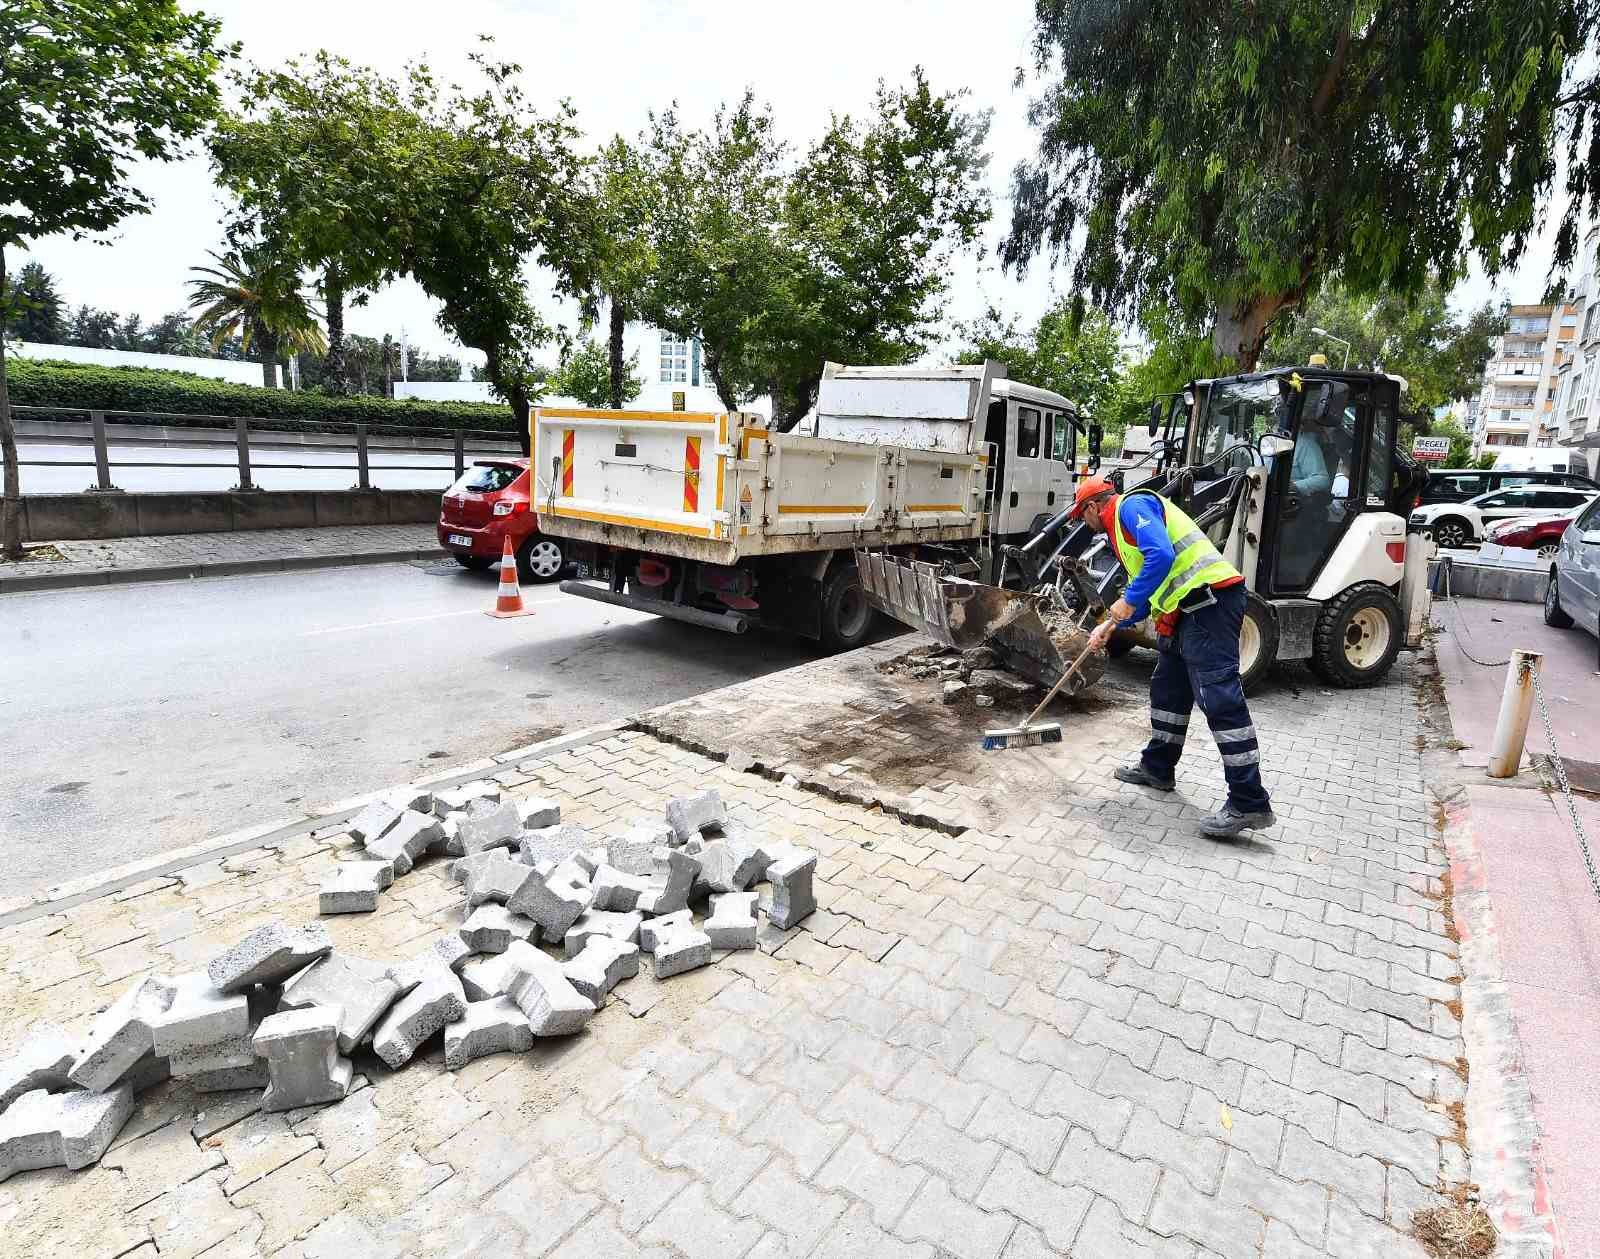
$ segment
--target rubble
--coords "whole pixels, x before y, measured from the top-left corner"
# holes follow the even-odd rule
[[[0,1112],[4,1112],[12,1103],[25,1094],[36,1090],[59,1091],[72,1087],[69,1073],[82,1047],[61,1028],[51,1023],[35,1023],[8,1061],[0,1065]]]
[[[255,1057],[248,1066],[222,1068],[194,1072],[184,1077],[185,1084],[192,1090],[200,1093],[229,1092],[264,1089],[270,1083],[270,1073],[265,1062]]]
[[[578,955],[591,937],[604,936],[626,943],[636,943],[645,916],[635,910],[625,913],[606,911],[590,908],[579,917],[565,935],[563,941],[565,956],[569,959]]]
[[[435,940],[430,951],[433,956],[454,972],[459,973],[477,951],[468,944],[456,933],[442,936]]]
[[[166,1010],[150,1019],[154,1055],[168,1060],[172,1076],[184,1077],[200,1073],[250,1067],[256,1056],[250,1044],[250,1002],[244,993],[224,994],[214,987],[208,972],[192,972],[164,980],[172,989],[173,996]]]
[[[397,968],[391,968],[390,974],[404,989],[409,982],[410,988],[387,1013],[373,1034],[373,1049],[390,1068],[398,1068],[408,1061],[424,1043],[446,1025],[464,1016],[466,1003],[462,982],[456,974],[443,965],[426,966],[415,963],[396,974]]]
[[[797,851],[774,861],[767,873],[772,889],[772,903],[767,916],[774,927],[787,929],[796,925],[816,909],[813,888],[813,878],[817,862],[816,853]]]
[[[507,904],[525,883],[535,876],[530,869],[500,850],[494,850],[469,868],[465,882],[468,905],[474,907],[491,902]]]
[[[689,897],[701,868],[701,860],[680,849],[657,849],[657,866],[661,872],[648,890],[639,896],[638,907],[645,915],[656,916],[674,913],[687,907]]]
[[[535,866],[544,861],[559,862],[591,846],[590,836],[584,828],[573,825],[554,824],[547,827],[526,829],[519,841],[519,859],[526,865]]]
[[[459,929],[459,939],[475,953],[503,954],[513,941],[537,943],[539,936],[539,925],[531,919],[511,912],[502,904],[487,903],[476,907]]]
[[[496,805],[501,802],[502,790],[499,784],[490,779],[481,779],[434,794],[432,813],[443,821],[453,813],[466,811],[474,801],[484,800]]]
[[[712,942],[707,934],[690,923],[681,923],[674,925],[657,936],[654,951],[654,973],[659,980],[710,964],[712,958]]]
[[[363,1043],[374,1026],[400,995],[400,986],[388,973],[388,968],[366,958],[334,951],[294,977],[284,989],[279,1002],[279,1010],[293,1010],[318,1006],[338,1011],[338,1052],[348,1055]]]
[[[446,1026],[444,1036],[445,1066],[455,1071],[477,1058],[497,1053],[521,1053],[531,1049],[535,1038],[528,1019],[510,998],[502,995],[469,1002],[461,1019]]]
[[[687,841],[692,835],[721,827],[727,818],[726,809],[718,791],[713,788],[671,801],[665,809],[666,822],[672,829],[679,845]]]
[[[148,977],[138,982],[94,1021],[83,1048],[68,1074],[71,1083],[93,1092],[103,1092],[113,1087],[138,1068],[143,1068],[147,1058],[154,1062],[153,1035],[150,1023],[170,1006],[174,995],[172,986],[160,977]]]
[[[506,903],[508,910],[537,922],[544,939],[562,939],[578,918],[590,905],[592,894],[588,884],[558,877],[561,872],[559,867],[547,877],[541,877],[535,872],[525,879],[516,893]]]
[[[688,908],[675,913],[643,921],[640,926],[639,943],[642,951],[646,953],[654,953],[659,939],[664,934],[678,927],[692,925],[692,916]]]
[[[376,800],[363,807],[347,825],[347,832],[360,844],[368,844],[376,840],[397,823],[405,810],[386,800]]]
[[[320,887],[318,905],[319,913],[326,915],[374,912],[377,908],[379,893],[392,885],[394,880],[393,867],[387,862],[375,860],[341,862]]]
[[[517,801],[523,829],[530,831],[541,830],[557,827],[561,821],[561,805],[556,801],[539,797],[531,797]],[[582,830],[574,826],[573,830]]]
[[[448,855],[463,856],[498,848],[514,848],[523,829],[522,818],[516,802],[510,800],[492,801],[481,799],[472,802],[457,818],[456,834],[452,847],[444,850]]]
[[[994,668],[974,668],[970,675],[970,683],[977,691],[996,698],[1025,699],[1032,695],[1035,688],[1030,682],[1002,670]]]
[[[475,1002],[485,1001],[504,993],[506,977],[509,971],[509,963],[505,954],[476,958],[463,967],[459,976],[467,1000]]]
[[[567,1035],[581,1031],[594,1011],[594,1006],[571,985],[559,964],[533,946],[520,944],[507,951],[507,972],[505,992],[527,1018],[534,1035],[540,1037]]]
[[[676,836],[671,827],[649,822],[638,822],[621,838],[613,838],[607,844],[607,863],[627,875],[647,876],[654,872],[654,855],[657,848],[671,845]]]
[[[701,870],[696,885],[715,893],[742,892],[763,878],[772,858],[762,847],[744,840],[721,839],[706,843],[698,854]]]
[[[640,950],[637,944],[603,935],[589,937],[580,953],[566,962],[562,969],[568,981],[576,991],[597,1009],[603,1006],[607,995],[621,980],[637,976],[640,965]]]
[[[944,682],[942,690],[942,702],[948,705],[960,702],[966,695],[970,688],[967,683],[956,680],[949,680]]]
[[[35,1089],[21,1096],[0,1117],[0,1183],[20,1171],[62,1166],[75,1171],[98,1161],[129,1118],[134,1106],[134,1089],[125,1084],[103,1093],[76,1091],[55,1093]]]
[[[319,1006],[280,1012],[264,1020],[253,1037],[255,1051],[265,1059],[271,1079],[262,1098],[262,1110],[272,1112],[341,1100],[349,1089],[353,1073],[351,1061],[338,1052],[340,1011]]]
[[[366,850],[373,858],[391,863],[396,876],[402,876],[410,872],[416,862],[442,835],[438,820],[431,814],[408,809],[396,823],[377,839],[366,844]]]
[[[649,887],[649,881],[644,877],[626,873],[607,863],[598,865],[593,873],[591,885],[594,908],[610,911],[625,912],[635,909],[639,898]]]
[[[757,912],[758,893],[745,891],[734,891],[713,895],[711,899],[712,914],[702,923],[702,929],[709,939],[713,948],[733,950],[757,948]]]
[[[281,982],[308,964],[332,950],[332,942],[325,927],[318,922],[292,929],[279,920],[266,924],[252,932],[232,948],[214,958],[209,964],[208,971],[212,984],[222,993],[235,993],[257,984]]]

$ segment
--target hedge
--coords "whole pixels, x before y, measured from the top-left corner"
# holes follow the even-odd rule
[[[243,417],[261,421],[260,428],[309,432],[333,423],[347,424],[361,421],[391,429],[440,428],[516,431],[512,410],[504,404],[399,400],[361,396],[339,398],[313,393],[242,385],[186,373],[134,367],[112,367],[56,361],[8,358],[7,380],[12,404],[165,414],[142,420],[137,416],[116,416],[115,423],[142,422],[172,426],[216,427],[203,419],[173,419],[171,415]]]

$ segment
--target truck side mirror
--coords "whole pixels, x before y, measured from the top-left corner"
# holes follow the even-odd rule
[[[1149,413],[1148,434],[1153,438],[1161,428],[1163,418],[1160,399],[1152,400]]]
[[[1103,438],[1103,428],[1099,421],[1092,421],[1088,428],[1088,449],[1090,456],[1098,459],[1101,454]]]

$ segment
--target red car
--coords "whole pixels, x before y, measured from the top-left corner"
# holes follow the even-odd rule
[[[521,581],[548,582],[560,577],[566,563],[561,541],[540,534],[535,513],[531,510],[529,463],[526,458],[476,461],[444,494],[438,529],[439,543],[465,568],[485,571],[501,560],[505,539],[510,536],[516,557]]]
[[[1514,519],[1491,526],[1487,533],[1486,541],[1503,547],[1533,550],[1542,558],[1553,558],[1560,547],[1562,535],[1575,518],[1575,513],[1554,518],[1528,520]]]

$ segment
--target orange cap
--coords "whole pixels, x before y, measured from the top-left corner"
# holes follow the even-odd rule
[[[1106,494],[1115,494],[1116,488],[1110,480],[1102,477],[1089,477],[1078,482],[1075,492],[1074,504],[1069,514],[1069,519],[1076,520],[1081,519],[1086,506],[1092,500]]]

